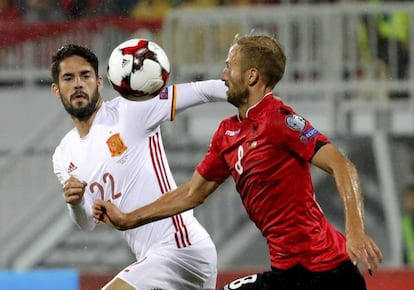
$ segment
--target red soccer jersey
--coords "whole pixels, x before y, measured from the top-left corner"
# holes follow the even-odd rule
[[[268,94],[256,105],[247,110],[247,117],[243,119],[236,115],[222,121],[214,135],[207,154],[197,167],[197,171],[206,179],[222,183],[230,174],[234,178],[236,186],[250,219],[255,223],[267,240],[272,267],[286,269],[299,263],[311,271],[324,271],[332,269],[349,258],[346,251],[345,237],[328,222],[315,199],[310,170],[309,162],[320,147],[329,142],[328,138],[321,134],[305,119],[297,114],[272,94]]]

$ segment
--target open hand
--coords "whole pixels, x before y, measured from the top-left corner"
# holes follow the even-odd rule
[[[379,263],[382,263],[383,257],[381,251],[372,238],[362,232],[361,234],[355,235],[347,235],[347,250],[350,257],[353,263],[357,265],[359,261],[363,263],[366,267],[371,275],[378,269]]]

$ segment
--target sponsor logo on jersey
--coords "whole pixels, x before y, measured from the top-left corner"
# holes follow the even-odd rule
[[[110,136],[106,142],[108,146],[110,153],[111,151],[111,156],[114,157],[120,156],[126,151],[128,147],[126,146],[119,133],[113,134],[115,135]]]
[[[68,173],[70,173],[77,169],[77,166],[72,162],[71,161],[68,167]]]
[[[301,136],[300,135],[300,140],[302,143],[306,143],[308,142],[312,139],[317,135],[319,134],[319,131],[316,129],[312,127],[303,132]]]
[[[239,134],[240,133],[240,129],[239,129],[235,131],[230,130],[226,130],[225,135],[230,136],[235,136]]]
[[[306,125],[306,120],[302,117],[296,114],[291,114],[286,117],[285,121],[288,127],[294,130],[302,131],[305,129]]]

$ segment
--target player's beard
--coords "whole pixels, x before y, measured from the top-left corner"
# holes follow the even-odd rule
[[[239,108],[247,103],[248,97],[249,95],[249,91],[247,86],[240,82],[240,83],[235,84],[234,82],[231,87],[229,86],[227,93],[227,101],[236,107]]]
[[[92,96],[86,105],[81,107],[74,107],[72,104],[71,100],[67,101],[67,99],[62,97],[61,96],[62,103],[64,107],[68,114],[80,120],[89,118],[97,109],[97,104],[99,101],[100,97],[98,89],[98,87],[97,86],[92,95]]]

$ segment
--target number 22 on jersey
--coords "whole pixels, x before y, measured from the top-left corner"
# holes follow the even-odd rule
[[[121,192],[115,193],[115,180],[112,174],[111,174],[107,172],[103,174],[102,179],[102,184],[98,181],[92,182],[89,187],[91,193],[95,193],[96,190],[100,197],[102,201],[105,197],[105,192],[104,185],[108,184],[109,183],[111,191],[111,200],[115,200],[121,197],[122,193]]]

